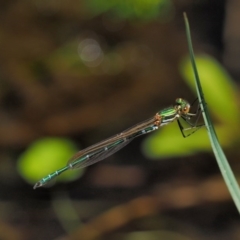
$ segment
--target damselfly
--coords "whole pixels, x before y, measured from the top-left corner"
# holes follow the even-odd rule
[[[185,100],[181,98],[177,98],[174,106],[169,107],[162,110],[157,113],[153,117],[142,122],[122,132],[87,148],[82,150],[77,153],[71,158],[66,166],[54,172],[43,178],[34,185],[34,189],[42,186],[46,184],[51,180],[67,170],[72,169],[82,168],[93,164],[104,159],[109,156],[113,154],[125,146],[131,141],[135,138],[142,135],[156,130],[160,127],[168,124],[176,120],[182,133],[183,137],[190,136],[184,134],[184,130],[195,129],[191,134],[202,126],[197,126],[197,122],[199,118],[201,112],[197,111],[196,113],[190,113],[190,104]],[[184,128],[178,119],[180,118],[184,119],[190,126],[189,128]],[[196,121],[194,124],[190,122],[191,117],[196,117]]]

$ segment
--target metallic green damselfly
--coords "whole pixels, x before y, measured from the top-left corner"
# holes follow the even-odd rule
[[[34,185],[34,189],[42,186],[46,184],[51,180],[67,170],[72,169],[82,168],[93,164],[104,159],[113,154],[125,146],[131,141],[135,138],[142,135],[156,130],[160,127],[168,124],[176,120],[182,133],[183,137],[187,137],[184,133],[185,128],[182,125],[179,120],[179,117],[183,119],[191,126],[186,130],[193,129],[197,130],[199,126],[196,126],[199,116],[199,110],[195,113],[190,113],[190,104],[185,100],[181,98],[177,98],[174,106],[169,107],[162,110],[155,114],[155,116],[140,123],[122,132],[87,148],[80,151],[73,156],[68,162],[66,166],[54,172],[43,178]],[[196,116],[197,120],[194,124],[190,122],[191,117],[193,117]]]

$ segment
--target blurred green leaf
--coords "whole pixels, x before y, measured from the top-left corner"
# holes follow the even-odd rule
[[[88,74],[88,69],[83,63],[81,60],[77,51],[79,44],[79,40],[74,40],[68,42],[57,49],[46,59],[46,62],[48,67],[51,71],[56,72],[60,74],[62,72],[66,72],[70,70],[72,74]]]
[[[26,151],[19,157],[18,162],[18,170],[21,176],[28,182],[32,184],[39,180],[39,179],[60,168],[66,165],[68,160],[77,152],[77,148],[70,140],[59,138],[44,138],[37,141],[30,145]],[[76,179],[79,175],[79,171],[67,171],[58,177],[57,180],[63,181]]]
[[[177,123],[173,123],[173,124],[161,129],[157,132],[149,136],[143,143],[142,147],[144,153],[148,158],[155,159],[166,158],[184,156],[193,154],[194,152],[202,150],[202,149],[209,150],[211,149],[209,142],[207,140],[207,134],[203,131],[199,131],[198,134],[199,134],[197,138],[192,138],[190,137],[183,139],[182,135],[180,131]],[[199,139],[203,139],[203,141],[199,141]]]
[[[209,142],[206,129],[204,127],[192,135],[186,138],[183,138],[177,123],[172,124],[162,128],[158,131],[150,135],[143,141],[142,148],[144,155],[152,159],[161,160],[165,160],[166,158],[192,155],[197,152],[202,152],[202,151],[206,152],[211,151],[211,146]],[[216,126],[216,130],[218,134],[219,139],[223,147],[228,147],[236,136],[230,130],[224,126],[220,124]]]
[[[94,15],[98,15],[106,12],[111,15],[115,18],[117,17],[123,19],[132,19],[151,20],[157,18],[161,13],[167,16],[166,12],[170,12],[172,5],[170,0],[128,0],[130,1],[114,0],[110,1],[106,0],[88,0],[87,2],[86,0],[87,7],[91,10]]]
[[[237,102],[237,97],[236,87],[233,82],[231,78],[224,68],[213,58],[207,55],[199,55],[195,57],[198,68],[199,73],[205,96],[208,100],[207,104],[211,110],[211,111],[222,123],[227,124],[231,124],[238,125],[240,117],[240,113],[239,108]],[[184,79],[192,89],[195,93],[195,84],[192,69],[191,63],[189,57],[180,63],[180,71]]]

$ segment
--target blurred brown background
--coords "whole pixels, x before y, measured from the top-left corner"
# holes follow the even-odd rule
[[[74,182],[36,190],[22,179],[16,168],[17,158],[33,141],[46,136],[67,137],[83,148],[123,130],[151,116],[163,107],[173,104],[176,97],[183,97],[193,101],[195,97],[181,78],[178,69],[180,60],[188,54],[183,17],[182,13],[186,10],[190,23],[195,51],[208,53],[224,65],[238,84],[240,73],[239,66],[240,50],[239,46],[240,32],[239,27],[240,5],[237,0],[175,1],[163,1],[159,6],[158,14],[153,19],[119,13],[122,9],[101,11],[108,1],[47,0],[11,0],[0,2],[0,239],[128,239],[240,239],[239,216],[220,174],[212,153],[200,153],[190,157],[169,159],[165,161],[149,161],[141,152],[141,143],[144,137],[137,139],[124,149],[104,161],[88,168],[83,177]],[[233,167],[238,168],[239,151],[234,147],[225,151]],[[133,6],[142,2],[133,1]]]

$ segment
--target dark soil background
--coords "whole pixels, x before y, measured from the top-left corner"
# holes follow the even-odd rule
[[[217,59],[229,72],[237,85],[240,78],[239,60],[240,56],[240,5],[237,0],[171,1],[168,10],[159,9],[159,17],[148,21],[132,17],[116,17],[116,13],[109,11],[96,14],[93,9],[101,9],[101,1],[90,1],[95,8],[88,6],[87,1],[73,0],[32,0],[10,0],[0,2],[0,240],[75,239],[87,240],[94,239],[151,239],[173,239],[179,240],[190,239],[213,240],[240,239],[240,218],[221,176],[212,152],[161,161],[151,161],[141,153],[141,143],[145,137],[138,138],[122,150],[104,161],[89,167],[81,178],[73,182],[35,190],[21,177],[16,168],[18,158],[33,141],[48,136],[69,138],[79,146],[86,147],[123,130],[151,116],[159,110],[174,103],[176,97],[183,97],[193,101],[195,97],[179,74],[179,63],[188,53],[183,17],[182,13],[186,10],[190,22],[195,53],[207,53]],[[231,149],[224,149],[234,170],[239,173],[239,148],[234,144]]]

